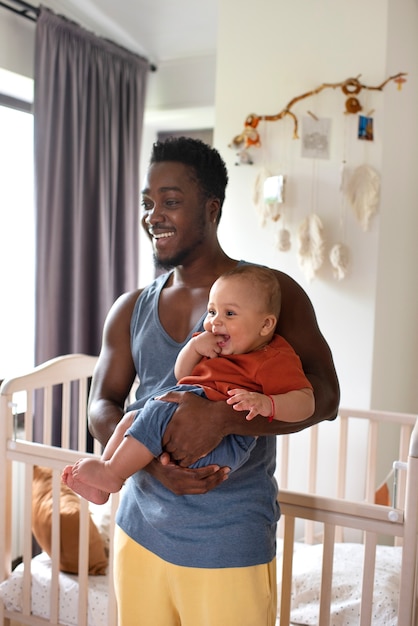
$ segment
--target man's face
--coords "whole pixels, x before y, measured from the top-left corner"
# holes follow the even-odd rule
[[[182,265],[190,258],[199,251],[199,246],[205,241],[208,216],[206,209],[208,199],[202,194],[192,168],[181,163],[175,162],[160,162],[151,165],[147,174],[142,192],[142,207],[143,211],[142,224],[152,241],[154,257],[158,265],[167,268]]]

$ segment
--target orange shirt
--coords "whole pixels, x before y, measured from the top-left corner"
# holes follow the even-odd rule
[[[282,337],[275,334],[273,340],[262,349],[247,353],[223,356],[219,356],[212,359],[205,357],[196,365],[191,375],[182,378],[178,384],[200,385],[204,387],[207,398],[215,401],[227,399],[227,390],[239,388],[263,393],[267,395],[274,395],[304,388],[312,388],[311,384],[305,376],[300,359],[289,343]]]

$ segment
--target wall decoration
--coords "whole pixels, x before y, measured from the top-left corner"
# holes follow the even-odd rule
[[[293,133],[293,139],[299,139],[298,119],[294,112],[291,110],[297,102],[317,94],[326,89],[335,89],[340,88],[343,94],[348,95],[345,113],[353,114],[358,112],[362,109],[360,101],[356,96],[363,90],[375,90],[382,91],[385,86],[391,81],[395,81],[399,89],[406,80],[406,73],[402,72],[388,78],[379,85],[375,86],[369,86],[361,83],[359,79],[361,75],[354,78],[349,78],[344,81],[337,83],[325,83],[314,89],[299,96],[294,97],[281,111],[276,114],[270,115],[260,115],[253,113],[249,114],[246,119],[244,125],[244,130],[239,134],[234,136],[229,147],[238,151],[239,161],[241,161],[240,152],[247,153],[242,162],[247,162],[248,156],[248,150],[253,147],[261,147],[261,140],[257,128],[260,121],[277,121],[289,116],[293,119],[294,128]]]
[[[266,224],[268,219],[272,217],[271,214],[271,207],[267,205],[264,201],[264,184],[267,179],[271,176],[271,172],[266,168],[261,168],[256,177],[253,190],[253,195],[252,200],[255,207],[260,220],[260,224],[263,228]],[[273,216],[273,221],[276,221],[275,216]]]
[[[311,213],[302,222],[299,229],[299,243],[298,256],[299,264],[308,281],[311,281],[323,264],[325,256],[325,245],[322,222],[317,214]]]
[[[398,73],[376,86],[369,86],[360,82],[359,77],[348,79],[339,83],[325,83],[315,89],[292,99],[283,110],[275,115],[263,115],[251,114],[247,117],[243,132],[233,138],[230,147],[237,150],[238,164],[253,163],[253,148],[261,149],[257,162],[263,164],[255,179],[253,202],[263,227],[267,226],[273,237],[275,247],[281,252],[288,252],[292,248],[293,225],[297,239],[297,257],[299,265],[307,280],[311,281],[316,277],[326,260],[334,278],[339,281],[347,277],[351,262],[351,254],[346,235],[346,217],[351,211],[364,232],[369,230],[372,218],[377,213],[380,197],[380,176],[369,163],[373,163],[375,149],[371,144],[374,140],[374,101],[370,99],[373,91],[381,91],[392,80],[400,89],[406,80],[406,73]],[[339,125],[328,117],[319,117],[309,110],[305,116],[301,116],[301,128],[296,113],[292,109],[299,101],[318,94],[328,88],[341,90],[344,97],[344,105],[338,108],[332,100],[333,111],[338,110],[341,121]],[[300,158],[311,159],[312,171],[310,178],[307,170],[308,164],[295,160],[296,152],[286,125],[280,125],[274,132],[267,122],[279,120],[289,116],[293,122],[293,139],[301,139]],[[330,190],[337,189],[335,155],[331,155],[331,147],[333,152],[342,150],[338,202],[330,198]],[[318,206],[318,188],[324,181],[324,194],[321,207],[330,229],[327,238]],[[296,205],[307,204],[307,179],[311,181],[310,206],[303,211],[299,225],[290,223],[289,216],[295,220],[302,207]],[[295,162],[301,171],[300,190],[294,178]],[[339,230],[334,232],[335,222],[339,218]],[[318,167],[323,171],[323,180],[318,177]],[[323,102],[316,101],[317,109],[323,108]],[[331,135],[331,126],[336,128],[336,136]],[[290,181],[289,194],[285,188]]]
[[[376,170],[367,164],[363,164],[356,168],[350,176],[346,176],[343,186],[343,192],[352,208],[356,217],[364,231],[369,230],[371,218],[376,214],[379,201],[380,191],[380,177]]]
[[[337,243],[331,248],[329,256],[330,260],[333,270],[333,274],[336,279],[341,280],[346,277],[349,269],[350,255],[349,249],[345,244],[341,243]]]
[[[361,115],[359,116],[358,135],[358,139],[363,140],[373,141],[374,137],[373,130],[373,118]]]
[[[284,223],[283,225],[279,230],[276,235],[276,243],[278,250],[282,252],[288,252],[291,248],[291,235],[290,231],[286,227]]]
[[[331,120],[327,118],[320,119],[311,113],[311,117],[303,116],[302,123],[302,140],[301,157],[312,158],[329,159],[330,134],[331,126]]]

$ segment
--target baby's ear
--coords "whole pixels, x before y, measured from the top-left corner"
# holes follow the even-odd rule
[[[272,332],[274,329],[277,323],[277,317],[273,315],[268,315],[265,319],[262,327],[261,334],[264,336]]]

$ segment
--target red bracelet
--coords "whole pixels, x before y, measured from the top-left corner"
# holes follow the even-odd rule
[[[272,412],[270,416],[268,416],[268,421],[271,422],[273,421],[275,414],[275,406],[274,401],[272,396],[267,394],[267,397],[270,399],[272,407]]]

